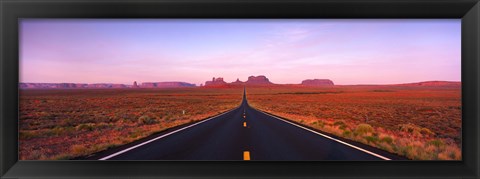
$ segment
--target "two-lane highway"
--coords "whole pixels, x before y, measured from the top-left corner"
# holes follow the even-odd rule
[[[387,160],[400,158],[399,157],[377,149],[372,151],[372,147],[351,144],[301,126],[285,120],[262,112],[250,107],[244,90],[243,100],[240,106],[228,112],[158,136],[138,144],[113,152],[103,152],[100,156],[96,156],[101,160]]]

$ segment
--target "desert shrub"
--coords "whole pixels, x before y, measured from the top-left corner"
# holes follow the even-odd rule
[[[57,136],[63,134],[64,130],[62,127],[56,126],[51,129],[46,129],[43,134],[47,136]]]
[[[131,117],[127,116],[121,119],[125,122],[137,122],[138,118],[134,117]]]
[[[421,128],[420,133],[425,136],[433,136],[436,134],[427,128]]]
[[[130,131],[129,133],[129,137],[133,139],[135,139],[140,136],[141,136],[142,132],[141,130],[137,129],[133,130],[135,131]]]
[[[124,128],[124,126],[117,126],[113,129],[117,131],[122,131]]]
[[[93,131],[94,129],[94,125],[90,123],[84,123],[79,125],[75,128],[78,130],[82,130]]]
[[[19,138],[22,139],[30,139],[38,136],[33,132],[27,131],[20,131],[19,134]]]
[[[118,144],[113,143],[109,144],[107,144],[104,146],[107,150],[108,149],[114,148],[120,145]]]
[[[439,147],[445,146],[444,145],[444,143],[440,140],[432,140],[428,142],[427,145],[432,145],[438,148]]]
[[[356,127],[355,132],[358,135],[363,135],[368,133],[372,133],[374,130],[372,126],[368,124],[360,124]]]
[[[143,124],[149,125],[157,123],[158,122],[154,119],[146,115],[142,116],[139,118],[139,121]]]
[[[63,127],[64,132],[66,132],[70,133],[74,131],[75,129],[75,127],[71,126],[66,126],[68,127]]]
[[[75,157],[69,154],[60,154],[62,155],[55,156],[54,159],[57,160],[68,160],[73,158]]]
[[[43,158],[43,155],[41,151],[37,150],[33,150],[32,153],[31,151],[28,157],[29,160],[37,160]]]
[[[393,153],[394,152],[393,147],[391,144],[385,143],[377,143],[377,145],[376,143],[377,147],[381,148],[380,149],[388,151]]]
[[[311,123],[311,125],[316,126],[323,128],[325,124],[324,122],[319,120],[320,121],[315,121]]]
[[[60,127],[61,126],[57,126],[55,127],[51,130],[51,131],[53,135],[60,135],[64,132],[64,128]]]
[[[414,131],[414,127],[413,124],[400,124],[399,126],[398,124],[398,129],[401,131],[411,133]]]
[[[63,120],[63,125],[66,126],[70,126],[74,125],[74,120],[71,119],[71,118],[67,118]]]
[[[344,121],[336,121],[332,124],[335,126],[338,126],[345,125]]]
[[[77,145],[73,145],[69,148],[71,149],[71,153],[75,155],[81,155],[85,154],[86,150],[87,152],[87,147],[83,146],[85,145],[81,145],[75,144]]]
[[[336,121],[332,124],[335,126],[340,126],[337,128],[344,130],[347,128],[347,127],[344,121]]]
[[[336,127],[329,125],[325,125],[323,129],[327,132],[335,135],[342,135],[344,131],[340,129],[339,129]]]
[[[379,139],[377,138],[379,137],[373,136],[366,136],[365,139],[368,143],[377,143]]]
[[[94,127],[97,129],[104,129],[109,128],[113,125],[105,123],[101,123],[99,124],[98,124]]]
[[[175,119],[174,115],[173,115],[169,113],[165,115],[163,119],[166,121],[170,121],[169,122],[176,120]]]
[[[345,137],[347,137],[351,136],[352,132],[349,130],[345,130],[342,135]]]
[[[400,153],[401,154],[408,157],[412,157],[413,146],[400,146],[398,149]]]
[[[389,136],[384,136],[386,137],[381,138],[381,142],[384,142],[390,144],[393,142],[393,138]]]
[[[443,151],[438,154],[438,158],[444,160],[460,160],[461,158],[461,152],[459,148],[452,146],[447,146]]]
[[[398,129],[403,132],[409,133],[417,136],[421,135],[422,128],[416,125],[409,123],[407,124],[402,124],[398,125]],[[428,133],[429,132],[433,134],[434,133],[425,128],[424,133]]]

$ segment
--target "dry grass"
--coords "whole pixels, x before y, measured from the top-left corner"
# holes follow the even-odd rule
[[[306,88],[279,87],[275,88],[251,88],[247,90],[249,102],[255,108],[278,115],[326,132],[339,136],[361,142],[394,153],[418,160],[461,160],[461,101],[460,88],[452,87],[417,87],[395,86],[336,86],[338,87]]]
[[[172,90],[162,89],[101,89],[79,90],[20,90],[20,119],[19,123],[20,129],[20,160],[28,160],[70,159],[74,157],[86,155],[137,140],[156,132],[187,123],[200,120],[215,115],[233,108],[239,105],[241,101],[243,89],[214,89],[197,88],[193,89],[176,89]]]

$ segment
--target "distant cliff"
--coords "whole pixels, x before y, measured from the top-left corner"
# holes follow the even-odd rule
[[[301,84],[301,85],[308,86],[330,86],[334,85],[333,81],[332,81],[328,79],[306,79],[308,80],[303,80]]]
[[[190,87],[194,87],[197,85],[193,84],[184,82],[145,82],[140,85],[141,88],[175,88]]]
[[[249,76],[248,79],[245,83],[247,85],[272,85],[273,83],[269,81],[269,79],[265,76],[262,75],[258,76]]]
[[[223,86],[227,84],[223,79],[222,77],[218,77],[218,78],[213,77],[212,80],[213,81],[207,81],[205,82],[205,86]]]
[[[97,83],[93,84],[79,83],[19,83],[19,88],[22,89],[85,89],[106,88],[175,88],[190,87],[194,87],[197,85],[184,82],[146,82],[139,85],[134,81],[133,85],[118,84],[106,83]]]
[[[402,84],[398,84],[396,85],[403,86],[448,86],[457,87],[461,86],[461,82],[447,81],[423,81],[425,82],[409,83]]]
[[[30,89],[28,88],[37,89],[63,89],[88,88],[126,88],[129,86],[122,84],[100,83],[93,84],[77,83],[19,83],[19,88],[24,89]]]

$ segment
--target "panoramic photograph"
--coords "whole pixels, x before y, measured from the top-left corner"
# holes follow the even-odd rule
[[[381,161],[397,160],[410,161],[462,160],[461,19],[204,19],[19,19],[19,156],[19,160],[106,160],[271,161]]]

